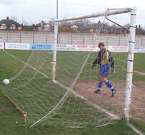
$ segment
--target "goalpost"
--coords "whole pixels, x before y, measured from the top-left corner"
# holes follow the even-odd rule
[[[107,13],[107,16],[117,15],[119,14],[130,13],[130,39],[128,45],[128,56],[127,67],[126,84],[125,100],[124,115],[126,120],[129,121],[130,115],[129,116],[130,108],[131,98],[132,88],[133,82],[132,84],[133,70],[134,52],[134,47],[136,43],[135,40],[136,21],[136,9],[134,8],[123,8],[121,9],[115,9],[107,10],[106,12],[98,13],[90,15],[78,17],[76,17],[65,19],[61,19],[59,20],[57,16],[57,20],[56,18],[54,28],[55,36],[55,41],[53,55],[53,80],[55,83],[56,79],[56,67],[57,61],[56,57],[57,53],[58,37],[58,28],[59,22],[73,21],[76,20],[91,18],[95,18],[105,16]],[[94,50],[96,49],[95,47]]]
[[[134,53],[134,48],[136,43],[135,40],[135,35],[136,25],[135,27],[136,19],[135,21],[136,17],[136,11],[134,8],[131,13],[130,20],[130,39],[129,43],[128,58],[127,71],[126,86],[126,91],[125,106],[125,117],[129,122],[129,112],[130,110],[131,96],[133,84],[132,82],[133,74],[133,69]]]
[[[10,84],[6,86],[3,85],[4,92],[12,98],[17,103],[16,105],[23,110],[28,113],[28,120],[27,122],[32,128],[44,120],[49,119],[48,125],[53,123],[49,122],[55,120],[63,122],[64,125],[83,127],[93,123],[96,128],[96,124],[101,125],[106,125],[110,119],[110,117],[116,119],[124,117],[129,122],[131,114],[131,101],[133,101],[132,96],[133,76],[133,66],[135,49],[136,41],[135,29],[136,9],[132,8],[122,8],[120,9],[109,9],[103,12],[85,16],[65,19],[58,19],[58,10],[56,19],[54,22],[54,33],[51,33],[51,41],[46,43],[42,41],[38,41],[32,44],[29,39],[28,43],[5,43],[7,58],[11,62],[10,65],[14,66],[13,70],[18,64],[19,68],[12,75],[6,74],[6,78],[10,79]],[[114,98],[110,98],[109,91],[102,91],[103,96],[96,95],[92,92],[95,88],[97,76],[96,71],[92,71],[91,66],[92,62],[96,56],[96,51],[98,51],[97,44],[103,40],[105,43],[107,48],[112,51],[116,61],[119,60],[116,64],[119,68],[113,76],[112,74],[112,81],[117,81],[124,87],[119,88]],[[106,25],[111,27],[114,25],[108,25],[104,23],[106,18],[116,15],[123,15],[126,13],[130,13],[129,39],[128,43],[128,35],[124,37],[124,34],[106,34],[100,32],[105,30]],[[98,22],[95,26],[95,31],[86,31],[86,26],[84,32],[78,33],[76,24],[74,26],[75,32],[70,31],[65,33],[60,30],[60,23],[77,21],[87,19],[86,24],[95,24],[97,20],[92,20],[100,17],[105,18],[102,23]],[[67,115],[66,119],[58,119],[58,113]],[[23,54],[19,55],[19,51],[10,51],[8,49],[23,50]],[[127,82],[121,84],[120,83],[122,80]],[[117,25],[114,21],[110,23]],[[71,114],[72,118],[68,118]],[[38,32],[38,39],[40,38]],[[128,59],[126,56],[128,52]],[[52,117],[56,115],[56,117]]]

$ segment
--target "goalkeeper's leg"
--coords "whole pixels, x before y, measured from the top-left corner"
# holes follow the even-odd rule
[[[116,91],[112,83],[112,81],[109,81],[107,78],[109,74],[110,70],[110,65],[109,64],[106,64],[102,65],[102,66],[100,70],[100,73],[102,77],[102,79],[105,83],[107,87],[111,90],[112,94],[112,97],[115,95]]]
[[[115,95],[116,91],[116,90],[113,85],[112,81],[111,81],[106,78],[105,83],[108,88],[109,88],[112,93],[112,97]]]
[[[96,90],[95,93],[99,93],[101,90],[102,86],[104,82],[105,81],[100,80],[96,86]]]
[[[99,93],[101,90],[102,86],[105,81],[104,76],[107,76],[108,74],[108,72],[106,72],[106,63],[105,65],[101,65],[100,68],[99,72],[100,76],[100,80],[98,84],[96,85],[96,89],[95,93]]]

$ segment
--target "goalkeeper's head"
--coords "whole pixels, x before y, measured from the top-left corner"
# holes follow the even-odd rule
[[[98,45],[98,48],[103,49],[105,49],[105,45],[104,42],[100,42]]]

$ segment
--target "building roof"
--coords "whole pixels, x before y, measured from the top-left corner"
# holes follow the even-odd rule
[[[5,25],[9,27],[13,24],[15,24],[17,27],[21,25],[17,22],[11,19],[7,18],[8,19],[4,19],[0,20],[0,25],[3,24],[7,24]]]

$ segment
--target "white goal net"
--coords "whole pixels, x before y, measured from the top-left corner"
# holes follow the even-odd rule
[[[108,10],[102,13],[98,13],[91,15],[60,20],[54,20],[54,31],[51,33],[43,32],[30,33],[23,39],[22,37],[18,42],[16,33],[11,33],[12,38],[6,38],[3,32],[2,38],[6,40],[0,43],[1,49],[5,49],[1,54],[2,67],[1,70],[2,73],[1,80],[5,79],[9,79],[10,83],[8,85],[0,84],[3,92],[20,112],[24,120],[19,122],[21,123],[25,122],[28,127],[33,127],[39,125],[54,125],[65,126],[75,128],[87,127],[89,125],[96,127],[103,125],[112,123],[114,119],[120,119],[124,118],[128,121],[140,120],[145,119],[145,108],[144,110],[145,96],[144,92],[145,86],[143,80],[145,79],[143,71],[144,66],[142,66],[145,49],[143,45],[143,38],[139,36],[135,36],[135,9],[126,8],[122,9],[118,9]],[[95,94],[96,86],[100,80],[99,71],[99,66],[93,69],[91,68],[93,62],[96,58],[99,50],[98,45],[99,42],[103,42],[108,50],[111,51],[115,62],[114,69],[109,75],[108,79],[112,82],[116,90],[115,96],[111,98],[111,92],[104,84],[100,94]],[[129,14],[130,16],[129,25],[120,24],[117,20],[120,15]],[[26,32],[21,32],[21,35],[26,35]],[[134,68],[133,67],[133,62],[135,59]]]

